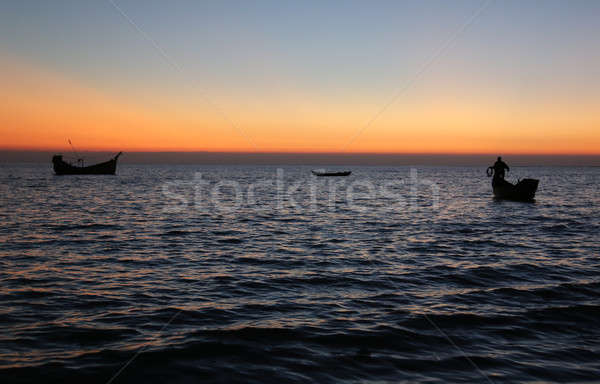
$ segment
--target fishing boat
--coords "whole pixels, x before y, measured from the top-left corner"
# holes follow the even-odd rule
[[[498,199],[502,199],[518,201],[533,201],[540,181],[536,179],[529,179],[529,178],[518,181],[517,184],[513,184],[501,178],[495,178],[492,182],[494,197]]]
[[[54,155],[52,159],[54,171],[58,175],[114,175],[116,170],[117,160],[123,154],[120,152],[114,157],[108,161],[88,166],[84,166],[81,160],[78,161],[79,165],[74,165],[63,160],[63,155]]]
[[[335,171],[315,170],[310,171],[316,176],[349,176],[351,173],[351,171],[339,171],[335,172]]]

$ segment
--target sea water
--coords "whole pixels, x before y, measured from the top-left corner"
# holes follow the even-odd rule
[[[495,201],[483,167],[352,167],[351,177],[316,178],[307,166],[215,166],[119,165],[116,176],[54,176],[49,165],[5,164],[0,167],[0,382],[66,381],[106,382],[223,382],[258,383],[445,381],[486,382],[541,381],[595,381],[600,371],[600,217],[600,168],[570,167],[513,167],[508,179],[537,178],[541,183],[534,203]]]

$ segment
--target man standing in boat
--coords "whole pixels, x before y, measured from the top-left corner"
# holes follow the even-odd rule
[[[494,179],[501,179],[503,180],[505,176],[505,170],[510,172],[510,170],[508,166],[505,162],[503,162],[501,157],[498,157],[497,160],[491,168],[493,168],[494,175]]]

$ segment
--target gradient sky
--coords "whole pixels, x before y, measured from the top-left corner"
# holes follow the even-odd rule
[[[486,1],[148,1],[113,0],[135,24],[136,28],[108,1],[13,1],[0,2],[0,149],[66,149],[68,137],[81,149],[99,150],[322,151],[417,153],[537,153],[600,154],[600,1],[496,1],[485,7]],[[483,4],[485,8],[470,25],[465,24]]]

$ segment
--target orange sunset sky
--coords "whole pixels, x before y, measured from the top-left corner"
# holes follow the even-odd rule
[[[481,2],[464,1],[453,6],[387,3],[375,12],[368,3],[354,3],[343,11],[311,1],[290,10],[275,3],[261,3],[257,9],[241,9],[226,2],[199,9],[193,3],[174,7],[152,1],[147,8],[124,1],[121,9],[130,20],[109,5],[58,3],[35,9],[30,5],[3,5],[0,43],[0,149],[66,150],[70,138],[79,150],[136,151],[194,151],[458,153],[600,154],[600,52],[593,32],[600,32],[594,13],[599,6],[588,3],[548,3],[548,9],[536,9],[514,3],[499,3],[482,9]],[[474,22],[464,26],[476,14]]]

